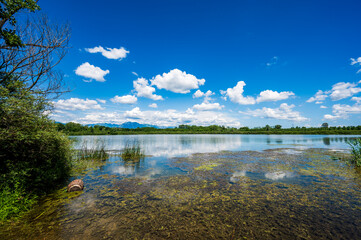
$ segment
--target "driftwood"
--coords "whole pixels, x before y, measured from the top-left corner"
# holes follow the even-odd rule
[[[82,191],[84,187],[84,184],[82,180],[81,179],[77,179],[75,180],[74,180],[68,185],[67,190],[69,192],[78,191]]]

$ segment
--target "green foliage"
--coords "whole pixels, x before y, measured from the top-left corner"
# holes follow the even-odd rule
[[[71,142],[65,135],[57,131],[55,125],[44,113],[50,106],[43,98],[29,92],[26,88],[23,82],[14,78],[8,78],[1,82],[0,87],[0,175],[2,207],[1,220],[12,216],[27,209],[34,202],[36,197],[42,194],[52,191],[69,176],[71,156]]]
[[[126,161],[129,160],[138,161],[145,157],[145,156],[142,150],[141,149],[140,144],[137,142],[132,142],[134,143],[127,142],[127,143],[121,155],[122,159]]]
[[[30,208],[36,201],[36,197],[35,195],[31,195],[27,193],[17,185],[13,188],[12,189],[8,186],[1,186],[0,195],[0,221],[3,221],[10,218],[14,217],[18,217],[21,213],[25,212],[30,209]]]
[[[4,28],[3,27],[7,22],[11,27],[15,27],[17,22],[15,18],[15,14],[21,10],[25,9],[33,12],[41,8],[37,5],[37,1],[31,0],[0,0],[0,39],[4,40],[6,45],[12,47],[22,47],[23,45],[21,40],[14,29]]]
[[[361,138],[357,138],[353,140],[346,142],[349,144],[351,148],[352,158],[351,163],[355,165],[357,167],[361,167]]]

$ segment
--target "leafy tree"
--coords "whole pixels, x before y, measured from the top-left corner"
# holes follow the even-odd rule
[[[283,127],[280,125],[275,125],[275,127],[273,128],[277,129],[281,129]]]
[[[324,123],[320,126],[323,128],[328,128],[329,124],[328,126],[328,123]]]
[[[15,14],[21,10],[26,9],[33,12],[41,8],[37,5],[37,1],[31,0],[0,0],[0,36],[5,42],[6,46],[11,47],[23,47],[24,45],[21,39],[17,34],[15,28],[17,22],[15,18]],[[11,28],[5,27],[7,24]],[[4,48],[4,46],[1,47]]]

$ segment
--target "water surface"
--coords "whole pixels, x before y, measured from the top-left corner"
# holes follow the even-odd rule
[[[69,180],[80,178],[85,182],[85,191],[76,193],[66,193],[65,188],[45,198],[26,216],[21,221],[0,226],[0,239],[201,239],[359,239],[361,235],[361,176],[359,171],[346,164],[346,160],[349,156],[345,140],[356,136],[283,135],[137,135],[135,136],[80,136],[75,147],[79,147],[85,140],[90,147],[94,142],[104,141],[107,149],[114,153],[121,150],[127,143],[136,141],[141,144],[147,156],[139,162],[124,161],[118,156],[112,156],[106,161],[92,165]]]

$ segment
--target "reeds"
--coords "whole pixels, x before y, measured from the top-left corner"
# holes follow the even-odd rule
[[[125,147],[121,154],[122,159],[126,161],[129,160],[138,161],[144,158],[145,157],[144,153],[141,148],[139,142],[131,142],[133,143],[127,142]]]
[[[105,142],[100,140],[96,141],[94,145],[92,147],[88,147],[88,143],[85,139],[82,143],[81,148],[76,150],[75,151],[75,158],[78,160],[107,160],[105,159],[109,158],[109,154],[105,151]]]
[[[348,141],[347,140],[347,144],[351,147],[351,152],[353,156],[352,155],[351,163],[355,165],[357,167],[361,167],[361,138],[356,138],[356,139]]]

